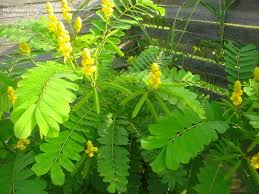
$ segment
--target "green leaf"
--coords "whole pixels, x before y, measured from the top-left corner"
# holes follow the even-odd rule
[[[164,147],[161,152],[160,152],[158,156],[151,164],[152,168],[154,171],[155,172],[161,172],[165,170],[166,168],[166,163],[165,159],[166,157],[166,150]]]
[[[123,57],[124,55],[123,51],[116,45],[113,43],[114,42],[108,39],[106,39],[109,44],[114,48],[120,57]]]
[[[72,103],[76,97],[72,92],[78,90],[78,85],[71,82],[81,78],[74,74],[71,69],[58,63],[49,61],[29,70],[26,74],[23,75],[23,79],[18,84],[18,88],[16,92],[17,99],[14,105],[14,109],[12,113],[12,120],[15,124],[14,129],[16,137],[23,139],[28,137],[33,129],[37,126],[39,127],[41,136],[45,136],[54,137],[58,136],[60,128],[59,124],[64,122],[68,119],[68,115],[70,111],[69,103]]]
[[[60,186],[64,184],[65,180],[65,175],[60,165],[56,163],[52,166],[50,173],[51,173],[51,179],[54,185],[58,185]]]
[[[26,137],[30,136],[33,127],[34,128],[35,126],[35,118],[33,118],[33,114],[35,110],[36,106],[35,104],[32,104],[21,116],[16,122],[14,126],[15,132],[16,137]]]
[[[147,107],[152,115],[155,119],[157,122],[159,118],[158,119],[158,115],[153,105],[149,99],[147,99],[146,102]]]
[[[134,99],[140,95],[144,94],[146,91],[144,90],[140,90],[136,92],[132,94],[131,94],[126,98],[123,100],[122,100],[120,104],[123,105],[125,105],[130,101]]]
[[[130,168],[129,172],[130,174],[128,178],[127,190],[127,194],[137,194],[141,193],[142,177],[141,170],[142,172],[143,167],[143,163],[141,155],[140,145],[137,141],[137,138],[135,141],[135,139],[131,141],[130,158]]]
[[[183,87],[175,86],[171,85],[168,86],[161,86],[158,93],[161,98],[166,101],[167,101],[172,104],[176,105],[181,109],[183,110],[189,107],[190,108],[199,115],[200,118],[204,119],[204,111],[201,104],[197,99],[198,95],[195,93],[188,90]]]
[[[106,86],[125,93],[127,94],[131,94],[132,92],[127,88],[123,86],[116,83],[110,82],[103,82],[102,84]]]
[[[130,66],[128,67],[129,71],[133,72],[137,72],[142,71],[146,69],[149,69],[151,64],[155,62],[157,62],[162,65],[161,66],[161,67],[166,66],[171,64],[171,59],[166,56],[164,52],[157,47],[153,46],[149,46],[148,48],[143,51],[137,56],[134,59],[134,60]]]
[[[1,79],[0,84],[0,90],[1,94],[6,93],[7,91],[7,87],[10,86],[14,86],[15,84],[13,80],[9,77],[7,73],[4,73],[0,71],[0,81]]]
[[[2,94],[4,95],[0,95],[0,119],[1,119],[3,114],[7,112],[9,112],[9,111],[12,106],[12,105],[9,99],[8,98],[7,94]]]
[[[136,117],[143,105],[147,99],[148,95],[148,93],[145,93],[140,99],[134,109],[132,113],[132,118]]]
[[[154,172],[150,171],[148,174],[148,193],[153,194],[167,194],[168,192],[168,188],[167,184],[162,183],[160,177],[156,174]]]
[[[251,44],[247,45],[243,47],[237,44],[235,44],[231,42],[228,42],[224,44],[224,51],[225,71],[227,72],[228,76],[227,75],[228,80],[228,84],[231,89],[233,85],[236,80],[245,81],[246,81],[253,76],[252,75],[253,71],[257,64],[259,60],[259,53],[255,45]]]
[[[65,175],[63,171],[63,168],[72,173],[75,167],[74,161],[78,161],[81,159],[80,152],[84,151],[86,139],[78,133],[79,132],[74,131],[75,126],[69,130],[62,131],[58,137],[54,138],[46,138],[46,143],[40,144],[40,150],[44,153],[41,153],[35,157],[36,162],[31,169],[39,176],[46,174],[50,171],[51,179],[54,185],[63,185],[65,180]]]
[[[222,134],[228,129],[228,125],[224,121],[218,120],[206,120],[202,119],[195,113],[188,108],[185,112],[175,111],[171,114],[173,115],[162,119],[156,124],[150,126],[149,129],[151,135],[141,140],[141,146],[147,150],[160,149],[160,154],[156,158],[151,164],[153,170],[158,173],[167,168],[173,170],[177,170],[180,164],[185,164],[189,162],[191,158],[193,158],[204,149],[205,146],[210,144],[210,142],[217,140],[218,136],[217,133]]]
[[[183,69],[178,70],[176,67],[173,67],[170,71],[170,79],[175,82],[181,83],[185,83],[183,84],[191,86],[194,85],[199,85],[200,81],[200,76],[198,75],[193,75],[192,72],[188,71],[187,71]]]
[[[98,167],[98,171],[103,178],[103,181],[109,183],[108,191],[112,193],[121,192],[125,192],[127,189],[127,184],[128,182],[127,177],[129,174],[128,170],[129,168],[129,160],[128,155],[129,155],[128,151],[125,147],[128,143],[128,132],[126,128],[129,123],[122,117],[118,117],[108,114],[106,123],[98,129],[98,133],[100,137],[98,140],[100,143],[98,159],[97,163]]]
[[[169,188],[172,190],[176,189],[178,185],[179,186],[182,186],[184,189],[189,182],[190,176],[191,175],[187,174],[187,170],[182,167],[180,167],[177,171],[167,170],[164,171],[160,174],[159,175],[161,178],[163,183],[167,183]]]
[[[226,178],[226,166],[223,165],[225,164],[219,161],[209,161],[211,162],[206,162],[204,167],[200,169],[200,171],[198,175],[199,184],[198,184],[193,188],[200,194],[209,194],[207,193],[213,194],[217,194],[230,193],[231,189],[232,181],[232,177],[230,177]]]
[[[245,117],[246,117],[250,120],[249,123],[254,127],[252,128],[259,129],[259,118],[258,114],[257,114],[253,112],[248,112],[250,113],[245,113]]]
[[[8,194],[13,193],[14,190],[16,194],[25,194],[32,193],[43,194],[47,194],[45,190],[47,186],[46,182],[40,179],[34,177],[32,172],[29,167],[34,161],[34,156],[33,152],[30,152],[26,154],[19,154],[14,158],[13,158],[8,162],[2,165],[0,165],[0,176],[1,194]]]

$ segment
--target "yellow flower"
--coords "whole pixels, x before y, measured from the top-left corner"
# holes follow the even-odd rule
[[[15,95],[15,92],[13,87],[11,86],[9,86],[7,90],[8,98],[8,99],[14,104],[17,98]]]
[[[242,91],[241,88],[241,83],[238,79],[236,82],[235,80],[234,87],[234,92],[238,92]],[[243,94],[242,92],[241,96]]]
[[[66,22],[67,21],[69,23],[70,23],[72,18],[72,14],[70,13],[71,11],[71,9],[68,5],[67,1],[66,0],[62,0],[62,10],[63,16]]]
[[[85,151],[88,155],[89,157],[93,157],[94,155],[98,150],[98,148],[93,146],[93,145],[92,141],[88,140],[86,144],[87,145],[87,149]]]
[[[107,5],[109,7],[114,8],[115,5],[114,4],[112,1],[113,0],[102,0],[103,5]]]
[[[16,149],[23,151],[24,150],[28,147],[26,146],[30,144],[30,140],[28,139],[21,139],[17,142],[16,147]]]
[[[258,153],[252,157],[250,161],[251,162],[251,166],[255,168],[255,169],[259,169],[259,153]]]
[[[91,53],[90,53],[89,49],[85,48],[83,51],[82,56],[82,69],[83,73],[87,76],[92,76],[94,72],[95,74],[96,68],[95,64],[94,66],[95,61],[94,58],[91,57]]]
[[[19,49],[22,54],[26,55],[30,55],[31,51],[30,47],[29,47],[28,43],[24,42],[20,42],[19,45]]]
[[[48,24],[48,28],[50,32],[56,32],[57,31],[57,27],[58,21],[56,16],[54,15],[49,15],[48,17],[49,19]]]
[[[65,36],[67,33],[67,32],[63,23],[63,21],[62,23],[61,21],[57,23],[57,28],[56,35],[58,38],[61,37]]]
[[[94,60],[95,59],[91,58],[91,54],[89,50],[90,49],[84,48],[82,55],[82,66],[93,65],[94,65]]]
[[[254,70],[254,80],[257,82],[259,82],[259,67],[256,67]]]
[[[59,46],[58,50],[63,56],[65,61],[70,58],[71,54],[73,50],[72,46],[71,46],[69,33],[65,28],[63,23],[62,22],[58,22],[57,26],[56,35],[58,39],[58,46]]]
[[[103,12],[106,18],[110,18],[112,15],[114,10],[112,9],[114,8],[104,5],[102,8],[102,12]]]
[[[70,56],[73,50],[70,42],[70,38],[69,33],[65,28],[64,24],[63,23],[58,21],[57,17],[54,15],[53,14],[53,9],[52,5],[48,2],[46,5],[46,9],[48,13],[48,16],[49,20],[48,25],[49,31],[54,32],[57,37],[58,41],[58,50],[63,56],[65,61],[70,58]],[[62,0],[62,9],[64,17],[66,21],[70,22],[72,15],[70,14],[71,10],[68,5],[67,1],[66,0]]]
[[[68,4],[67,0],[61,0],[62,6],[64,8],[68,8],[69,7]]]
[[[151,74],[150,78],[148,82],[149,82],[149,86],[154,89],[157,89],[161,83],[161,78],[160,80],[161,74],[161,70],[160,72],[159,65],[157,63],[153,63],[151,66]]]
[[[242,102],[242,97],[238,94],[234,92],[233,92],[231,97],[230,98],[233,103],[235,106],[239,106]]]
[[[110,18],[112,15],[114,11],[114,5],[112,1],[110,0],[102,0],[103,4],[102,5],[102,11],[104,14],[106,18]]]
[[[46,5],[46,10],[48,14],[48,19],[49,19],[48,23],[48,27],[49,31],[54,32],[56,32],[57,28],[58,21],[56,16],[54,14],[52,4],[49,2],[47,2]]]
[[[79,33],[82,27],[82,21],[80,17],[78,17],[75,19],[74,28],[76,33]]]
[[[62,53],[63,56],[65,61],[70,58],[70,54],[71,54],[73,50],[70,42],[66,42],[66,43],[60,45],[59,49],[57,50]]]
[[[96,66],[85,66],[87,67],[82,67],[82,70],[86,77],[87,76],[92,76],[94,72],[95,74],[96,70]]]
[[[232,94],[230,98],[230,99],[235,106],[239,106],[242,102],[242,97],[241,97],[243,94],[243,92],[241,88],[241,82],[238,80],[237,80],[234,85],[233,93]]]
[[[53,15],[53,7],[51,3],[49,2],[47,2],[46,5],[46,10],[48,14],[49,15]]]

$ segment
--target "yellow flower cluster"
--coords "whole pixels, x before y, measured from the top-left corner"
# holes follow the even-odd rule
[[[91,54],[89,50],[90,49],[85,48],[83,51],[82,56],[82,69],[83,73],[87,76],[91,76],[96,70],[96,66],[94,65],[95,61],[94,60],[91,56]]]
[[[57,28],[58,21],[56,16],[54,14],[52,4],[49,2],[47,2],[46,5],[46,10],[48,14],[48,18],[49,20],[48,25],[49,31],[54,32],[56,32]]]
[[[151,66],[151,76],[149,80],[149,86],[154,89],[157,89],[161,83],[161,78],[160,80],[161,74],[161,70],[160,72],[159,65],[157,63],[153,63]]]
[[[255,168],[255,169],[259,169],[259,153],[258,153],[252,157],[250,161],[251,162],[251,166]]]
[[[88,156],[92,158],[94,155],[98,150],[98,148],[93,146],[93,145],[92,141],[88,140],[86,144],[87,145],[87,149],[86,147],[85,151],[88,155]]]
[[[58,22],[56,34],[58,39],[58,50],[63,56],[65,61],[70,58],[70,56],[73,50],[70,42],[70,38],[69,33],[65,28],[64,24],[62,22]]]
[[[102,0],[103,4],[102,5],[102,11],[107,19],[111,17],[114,11],[114,2],[113,4],[112,0]]]
[[[51,3],[49,2],[47,2],[46,5],[46,10],[48,14],[49,15],[53,15],[53,7]]]
[[[17,98],[15,95],[15,92],[13,87],[11,86],[9,86],[7,90],[8,98],[8,99],[14,104]]]
[[[82,21],[80,17],[78,17],[75,19],[74,28],[76,33],[79,33],[82,27]]]
[[[71,9],[68,5],[67,0],[62,0],[62,10],[63,16],[66,22],[67,21],[69,23],[70,23],[72,18]]]
[[[47,2],[46,6],[46,10],[48,14],[49,20],[49,25],[48,23],[49,29],[49,30],[55,33],[58,39],[58,50],[63,56],[65,61],[70,58],[70,56],[73,50],[70,42],[70,38],[69,33],[65,28],[64,24],[61,22],[59,22],[53,12],[53,8],[51,4],[52,3]],[[71,10],[70,9],[68,6],[66,1],[62,0],[63,13],[64,15],[64,9],[67,8],[67,10]],[[68,14],[67,12],[66,14]]]
[[[26,149],[28,147],[26,146],[30,144],[30,140],[28,139],[21,139],[17,142],[16,147],[17,149],[22,151]]]
[[[238,80],[237,80],[234,85],[234,90],[231,97],[230,98],[230,99],[233,103],[235,106],[239,106],[242,102],[242,98],[243,92],[241,88],[241,82]]]
[[[26,55],[30,55],[31,51],[30,47],[29,47],[28,43],[24,42],[20,42],[19,45],[19,49],[22,54]]]
[[[256,67],[254,70],[254,80],[257,82],[259,82],[259,67]]]

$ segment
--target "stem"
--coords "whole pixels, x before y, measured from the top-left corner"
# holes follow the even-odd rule
[[[76,36],[74,29],[71,22],[69,22],[69,25],[71,29],[73,36]]]
[[[74,64],[71,58],[69,61],[74,72],[76,73],[76,69]]]
[[[183,36],[186,31],[190,21],[195,12],[197,8],[200,3],[201,0],[197,0],[195,4],[189,17],[183,30],[183,32],[182,32],[180,37],[174,49],[175,50],[176,50],[183,37]]]
[[[94,85],[94,93],[95,97],[96,109],[98,115],[100,113],[100,109],[99,96],[97,89],[96,85],[95,87]]]
[[[31,60],[34,65],[38,66],[36,62],[34,60],[30,54],[29,56]]]
[[[136,132],[139,137],[141,137],[142,136],[138,129],[136,127],[132,122],[129,122],[132,127]]]
[[[106,40],[106,39],[105,37],[108,31],[108,22],[107,20],[104,32],[102,37],[102,41],[99,47],[97,47],[97,49],[95,51],[94,55],[96,62],[96,68],[95,77],[95,81],[97,80],[98,76],[98,60],[102,50],[105,44]]]
[[[223,0],[223,3],[222,0],[219,0],[220,16],[219,14],[220,19],[219,17],[220,21],[220,40],[223,46],[224,42],[224,35],[225,27],[226,11],[226,4],[225,0]]]

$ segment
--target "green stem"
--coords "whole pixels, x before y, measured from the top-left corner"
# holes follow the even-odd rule
[[[176,50],[183,37],[183,36],[186,31],[190,21],[196,10],[201,1],[202,0],[197,0],[194,6],[193,7],[192,11],[187,21],[183,30],[177,43],[175,46],[174,50]]]
[[[30,54],[29,56],[31,60],[34,65],[38,66],[36,62],[34,60]]]
[[[219,14],[220,19],[219,17],[220,21],[220,40],[223,46],[224,42],[224,37],[225,27],[226,11],[226,4],[225,0],[223,0],[223,3],[222,0],[219,0],[220,16]]]
[[[95,101],[97,114],[99,114],[100,113],[100,109],[99,96],[96,85],[94,88]]]

